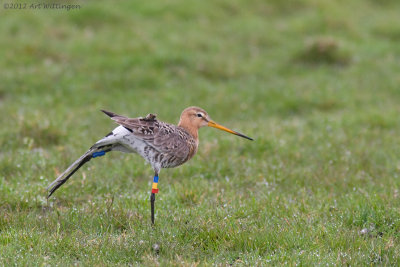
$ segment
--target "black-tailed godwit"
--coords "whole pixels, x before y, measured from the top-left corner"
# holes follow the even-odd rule
[[[158,193],[158,176],[161,169],[177,167],[190,159],[196,154],[199,142],[198,135],[198,129],[204,126],[210,126],[239,136],[253,141],[253,139],[238,132],[229,129],[212,121],[206,111],[198,107],[188,107],[182,112],[178,126],[156,120],[156,115],[150,114],[143,118],[129,118],[107,111],[101,110],[113,120],[120,125],[106,136],[97,142],[84,154],[70,166],[54,181],[47,188],[49,191],[48,198],[76,172],[82,166],[93,158],[105,155],[105,153],[112,151],[119,151],[127,153],[137,153],[150,163],[154,171],[154,176],[150,200],[151,200],[151,220],[154,225],[154,210],[155,194]]]

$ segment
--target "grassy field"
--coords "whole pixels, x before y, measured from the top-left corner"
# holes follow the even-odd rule
[[[81,1],[81,10],[7,10],[0,6],[0,266],[50,266],[181,265],[185,266],[208,265],[400,265],[400,74],[400,1],[388,0],[321,1],[317,0],[279,1],[196,1],[153,1]],[[63,170],[116,125],[98,110],[105,109],[133,117],[156,113],[161,120],[176,123],[182,110],[192,104],[206,109],[215,121],[255,138],[252,142],[209,128],[200,130],[200,146],[197,156],[182,167],[161,171],[156,206],[156,226],[151,228],[149,199],[153,171],[139,156],[114,152],[88,163],[47,202],[45,188]]]

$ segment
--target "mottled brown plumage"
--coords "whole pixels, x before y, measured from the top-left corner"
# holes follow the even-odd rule
[[[190,111],[189,113],[185,110],[182,114],[180,122],[178,126],[156,120],[156,115],[152,114],[148,114],[145,118],[129,118],[106,111],[102,111],[110,116],[112,120],[130,131],[134,138],[145,142],[143,149],[139,148],[134,150],[143,156],[153,167],[157,172],[161,168],[169,168],[178,166],[184,163],[193,157],[197,151],[198,145],[198,128],[201,127],[199,123],[195,123],[198,119],[193,120]],[[203,112],[203,114],[207,114],[204,110],[197,108],[196,110]]]

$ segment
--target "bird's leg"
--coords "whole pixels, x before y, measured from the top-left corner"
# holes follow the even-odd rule
[[[158,193],[158,187],[157,189],[158,181],[158,173],[155,173],[155,175],[153,181],[151,195],[150,199],[151,205],[151,219],[153,226],[154,224],[154,210],[155,198],[155,194]]]
[[[154,211],[155,197],[155,193],[151,193],[150,202],[151,200],[151,221],[154,226]]]

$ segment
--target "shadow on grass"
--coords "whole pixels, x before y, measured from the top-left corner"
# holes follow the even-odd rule
[[[331,112],[339,109],[343,106],[341,103],[333,99],[329,99],[318,101],[311,100],[305,99],[296,99],[287,99],[280,104],[279,110],[279,114],[286,116],[289,115],[300,115],[309,113],[315,110],[323,112]]]
[[[19,131],[19,135],[23,140],[25,137],[25,141],[30,148],[39,147],[45,147],[53,145],[58,145],[65,135],[56,127],[52,125],[42,125],[37,122],[24,121],[21,126]]]
[[[321,37],[312,40],[307,44],[305,49],[296,56],[295,61],[304,63],[309,64],[316,64],[314,65],[323,64],[343,66],[348,65],[351,61],[351,57],[350,53],[341,46],[338,41],[333,38],[329,37]]]
[[[400,41],[400,26],[396,23],[393,22],[392,24],[386,24],[378,26],[377,26],[373,29],[373,33],[378,37],[387,39],[391,41],[396,42]]]

